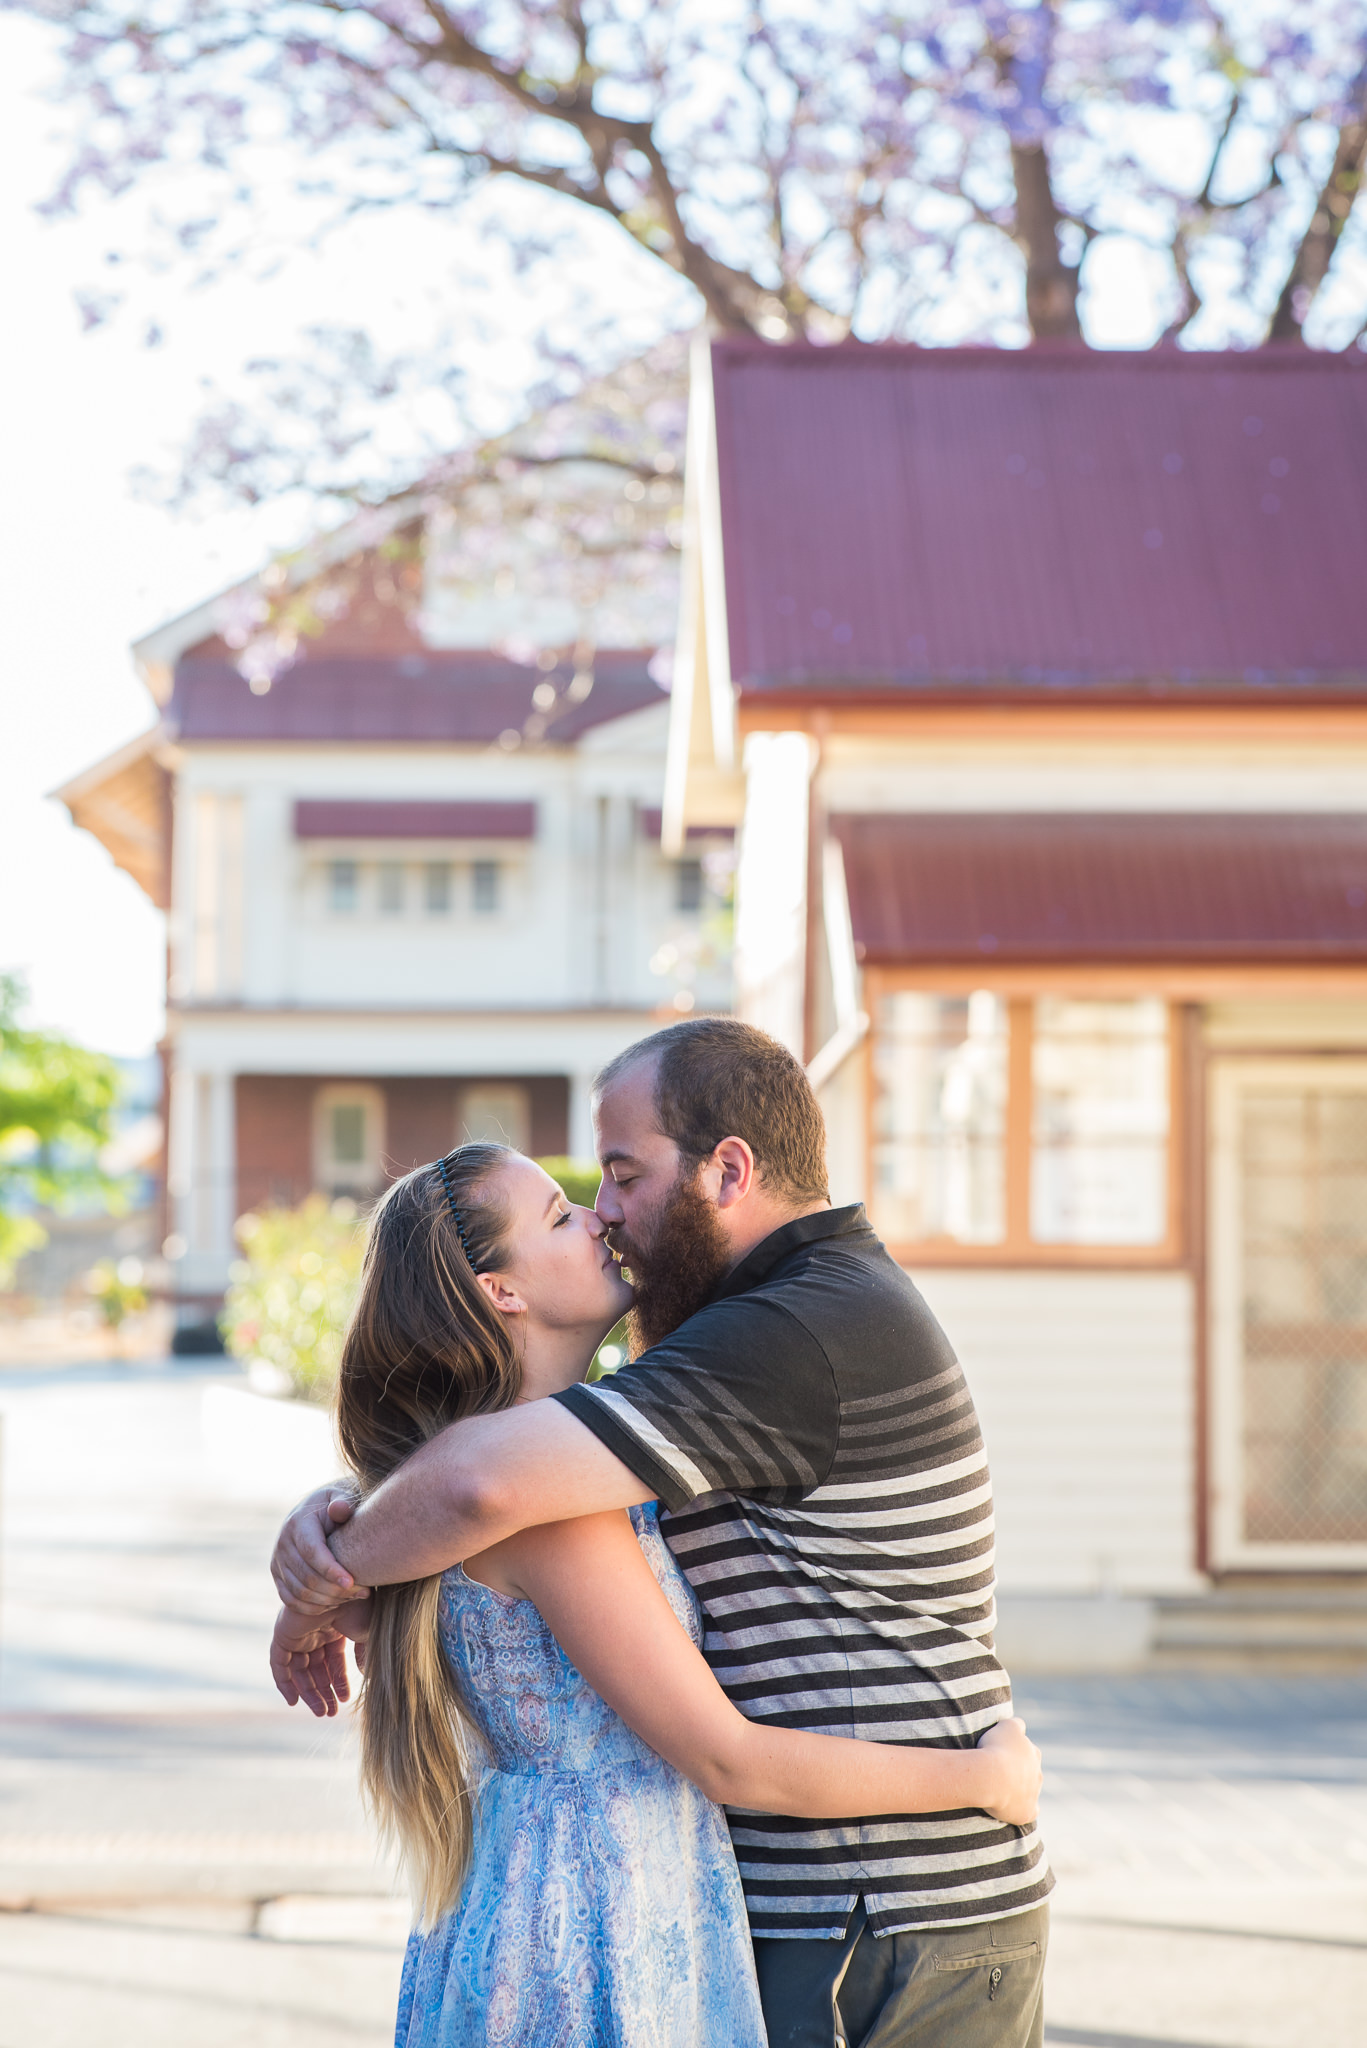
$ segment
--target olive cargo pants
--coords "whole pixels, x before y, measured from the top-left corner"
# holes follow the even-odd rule
[[[754,1945],[770,2048],[1043,2048],[1042,1979],[1048,1936],[1048,1906],[1042,1905],[1005,1919],[955,1928],[873,1937],[860,1900],[842,1941],[757,1939]]]

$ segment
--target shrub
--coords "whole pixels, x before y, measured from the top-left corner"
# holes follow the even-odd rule
[[[86,1290],[93,1296],[108,1329],[118,1330],[128,1315],[142,1313],[149,1304],[145,1288],[142,1262],[132,1256],[115,1261],[111,1257],[99,1261],[85,1277]]]
[[[296,1209],[272,1209],[240,1217],[235,1232],[245,1256],[233,1265],[220,1324],[229,1353],[244,1360],[263,1360],[286,1377],[295,1395],[322,1403],[330,1399],[337,1375],[343,1333],[358,1289],[365,1237],[353,1202],[314,1194]]]
[[[602,1178],[601,1169],[591,1160],[581,1160],[565,1156],[550,1156],[539,1159],[537,1163],[559,1184],[570,1202],[587,1207],[593,1207]]]

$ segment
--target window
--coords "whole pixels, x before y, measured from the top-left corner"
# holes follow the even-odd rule
[[[452,871],[450,862],[427,862],[424,872],[424,902],[427,913],[437,915],[449,913],[451,906],[451,891]]]
[[[515,1082],[493,1082],[470,1086],[461,1092],[457,1107],[457,1142],[489,1142],[511,1146],[522,1152],[529,1148],[531,1135],[530,1095],[526,1086]]]
[[[1167,1235],[1167,1150],[1170,1087],[1166,1006],[1159,1000],[1104,1002],[1048,998],[1033,1006],[1030,1218],[1032,1239],[1039,1244],[1158,1245]]]
[[[500,868],[498,862],[490,860],[476,860],[472,865],[472,906],[476,913],[489,914],[498,911],[500,899]]]
[[[682,912],[697,912],[702,908],[704,882],[702,861],[698,859],[684,859],[675,864],[676,891],[675,895],[676,909]]]
[[[998,996],[981,990],[962,997],[899,992],[884,998],[875,1053],[877,1088],[874,1160],[878,1229],[893,1242],[948,1238],[959,1243],[997,1243],[1005,1231],[1005,1157],[1008,1050],[1006,1005]]]
[[[377,897],[380,914],[386,916],[401,915],[404,909],[405,887],[405,875],[402,863],[391,861],[382,861],[377,866]]]
[[[872,1053],[871,1210],[876,1229],[893,1245],[1016,1258],[1082,1258],[1116,1252],[1151,1258],[1175,1255],[1170,1179],[1173,1084],[1169,1008],[1161,999],[1012,998],[985,989],[951,995],[896,988],[877,995]]]
[[[381,1181],[384,1144],[385,1102],[382,1090],[366,1083],[335,1084],[319,1089],[314,1102],[314,1183],[328,1194],[367,1194],[377,1188]]]
[[[329,1113],[329,1132],[331,1160],[337,1165],[346,1168],[363,1165],[366,1155],[365,1134],[365,1107],[359,1103],[339,1102],[331,1105]]]
[[[330,861],[328,875],[329,905],[334,912],[349,914],[357,910],[359,898],[359,874],[357,861],[348,859]]]

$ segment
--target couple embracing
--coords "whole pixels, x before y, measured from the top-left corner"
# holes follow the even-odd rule
[[[397,2048],[1040,2048],[1049,1874],[1034,1822],[1040,1769],[993,1651],[993,1520],[987,1461],[969,1393],[945,1335],[857,1207],[829,1206],[822,1116],[799,1062],[763,1034],[731,1018],[681,1022],[630,1048],[599,1076],[593,1109],[603,1181],[595,1211],[573,1206],[536,1164],[505,1148],[471,1143],[396,1182],[377,1207],[340,1375],[337,1430],[353,1481],[310,1497],[285,1524],[273,1567],[283,1603],[271,1656],[280,1691],[322,1713],[346,1696],[345,1639],[358,1643],[362,1771],[369,1799],[401,1851],[419,1908],[401,1980]],[[606,1382],[584,1383],[596,1346],[629,1313],[632,1361]]]

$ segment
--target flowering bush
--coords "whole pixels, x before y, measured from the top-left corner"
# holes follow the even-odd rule
[[[263,1361],[286,1378],[294,1395],[325,1403],[331,1396],[339,1364],[342,1337],[359,1283],[364,1241],[354,1202],[311,1195],[296,1209],[273,1209],[242,1216],[235,1229],[245,1257],[234,1263],[220,1324],[229,1353],[245,1361]]]

